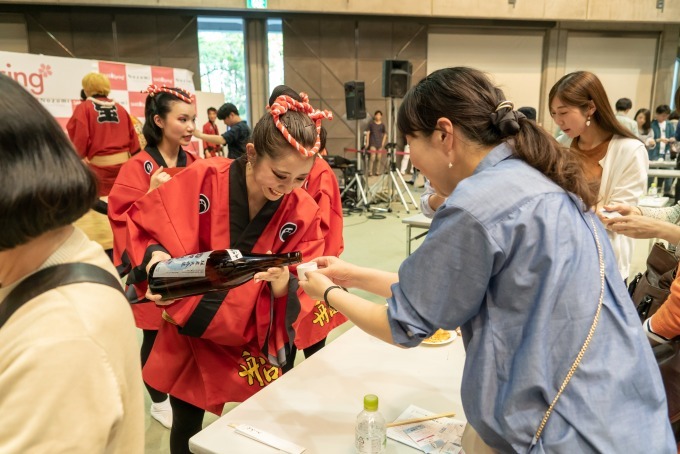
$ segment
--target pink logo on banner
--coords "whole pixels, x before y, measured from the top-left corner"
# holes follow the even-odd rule
[[[145,115],[145,105],[147,93],[129,92],[129,110],[132,115],[140,119],[144,119]]]
[[[113,63],[107,62],[99,62],[99,72],[103,74],[108,77],[112,90],[127,90],[127,84],[126,69],[124,64]]]
[[[151,66],[152,79],[152,83],[160,86],[175,87],[174,75],[173,68],[159,67]]]
[[[19,71],[14,69],[11,63],[6,63],[6,69],[0,70],[0,74],[3,74],[19,83],[25,88],[35,95],[39,95],[43,94],[45,88],[44,83],[47,78],[53,74],[51,65],[41,64],[36,72]]]

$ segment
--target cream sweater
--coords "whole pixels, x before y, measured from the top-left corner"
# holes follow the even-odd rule
[[[124,296],[114,289],[96,284],[83,283],[62,287],[43,294],[27,303],[14,314],[0,330],[0,453],[142,453],[144,449],[144,424],[143,391],[138,347],[131,310]],[[61,263],[84,262],[99,266],[116,275],[115,270],[99,245],[91,241],[78,228],[40,268]],[[15,286],[0,289],[0,303]]]
[[[601,209],[605,205],[612,203],[621,203],[629,205],[638,205],[638,200],[645,192],[647,183],[648,155],[644,144],[638,140],[615,135],[611,140],[605,157],[599,162],[603,170],[598,197],[597,210]],[[628,277],[632,256],[634,240],[623,235],[617,234],[608,230],[607,233],[617,259],[618,268],[624,280]],[[569,147],[572,139],[565,135],[557,140],[562,144]]]

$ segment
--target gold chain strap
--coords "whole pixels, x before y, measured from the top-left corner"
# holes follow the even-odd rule
[[[577,369],[591,341],[599,320],[604,297],[605,272],[603,255],[601,245],[596,226],[591,215],[590,215],[590,220],[593,230],[597,248],[599,261],[601,286],[598,306],[595,315],[594,319],[587,336],[577,356],[567,374],[558,392],[546,412],[533,439],[532,446],[537,443],[546,424],[552,412],[554,407]]]

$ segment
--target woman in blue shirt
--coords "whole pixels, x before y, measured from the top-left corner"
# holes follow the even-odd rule
[[[316,260],[322,268],[300,284],[312,298],[324,298],[366,332],[398,346],[414,347],[437,330],[461,327],[467,356],[461,391],[468,427],[463,441],[468,452],[574,453],[593,452],[676,452],[666,412],[666,401],[657,366],[622,281],[606,233],[590,208],[596,200],[576,156],[517,111],[482,72],[461,67],[439,70],[426,77],[406,95],[400,108],[398,126],[409,142],[413,164],[424,172],[436,192],[447,199],[435,215],[427,240],[401,266],[398,274],[363,268],[329,257]],[[387,297],[388,307],[377,305],[342,290],[338,285],[363,289]]]

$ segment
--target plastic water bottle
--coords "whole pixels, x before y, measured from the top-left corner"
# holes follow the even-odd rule
[[[649,188],[648,193],[649,196],[652,197],[657,197],[658,195],[657,187],[656,183],[652,183]]]
[[[383,454],[386,449],[386,423],[385,419],[378,411],[378,396],[369,394],[364,397],[364,410],[358,414],[355,429],[355,445],[357,454]]]

